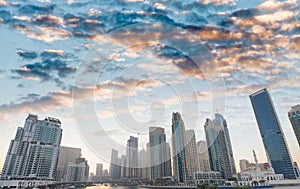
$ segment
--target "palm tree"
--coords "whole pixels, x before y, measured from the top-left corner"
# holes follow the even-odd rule
[[[260,185],[264,185],[266,181],[265,180],[261,180],[259,181]]]
[[[257,186],[258,184],[258,182],[256,181],[252,181],[252,185]]]

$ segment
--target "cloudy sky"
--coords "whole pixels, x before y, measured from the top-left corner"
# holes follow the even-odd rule
[[[120,154],[124,154],[126,142],[130,135],[139,137],[139,149],[145,148],[148,138],[148,126],[160,126],[165,128],[168,142],[170,141],[171,115],[173,111],[181,113],[187,129],[194,129],[198,140],[204,140],[203,126],[206,118],[212,118],[216,111],[222,113],[227,120],[232,140],[233,149],[236,162],[245,158],[253,161],[252,150],[256,150],[260,161],[266,161],[263,145],[248,96],[259,89],[267,87],[270,92],[284,131],[292,157],[300,164],[300,150],[287,115],[291,107],[300,103],[300,24],[299,20],[300,2],[295,0],[280,1],[276,0],[189,0],[185,1],[177,0],[167,1],[122,0],[106,1],[99,0],[65,1],[57,0],[21,1],[0,0],[0,54],[2,65],[0,69],[1,86],[0,113],[0,169],[3,164],[10,140],[14,137],[17,127],[23,125],[28,113],[38,114],[41,119],[48,116],[59,118],[62,122],[63,134],[62,145],[82,148],[83,156],[88,159],[94,172],[96,162],[103,162],[107,169],[111,147],[118,149]]]

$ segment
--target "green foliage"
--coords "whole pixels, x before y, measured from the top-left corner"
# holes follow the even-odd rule
[[[200,184],[202,185],[197,185],[197,188],[200,189],[207,189],[209,185],[207,184]]]

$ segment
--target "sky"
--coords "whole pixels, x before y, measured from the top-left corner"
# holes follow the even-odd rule
[[[254,148],[261,162],[267,161],[259,131],[249,99],[249,95],[265,87],[269,90],[283,129],[292,158],[300,164],[300,149],[287,115],[291,107],[300,103],[300,24],[299,20],[300,2],[295,0],[280,1],[276,0],[182,0],[162,1],[126,0],[103,1],[99,0],[67,1],[58,0],[18,1],[0,0],[0,55],[1,59],[0,76],[1,81],[0,116],[0,168],[2,168],[10,141],[14,136],[18,126],[22,126],[29,113],[38,115],[40,119],[50,116],[61,119],[63,131],[62,145],[81,148],[83,157],[87,158],[93,172],[97,163],[103,163],[107,169],[112,148],[118,149],[120,155],[125,153],[126,142],[131,135],[139,138],[139,149],[145,149],[148,138],[148,128],[153,125],[165,128],[168,143],[171,137],[171,112],[181,112],[186,128],[195,130],[197,140],[205,140],[204,125],[206,118],[213,119],[215,111],[223,114],[228,123],[236,165],[240,159],[247,159],[253,162],[252,151]]]

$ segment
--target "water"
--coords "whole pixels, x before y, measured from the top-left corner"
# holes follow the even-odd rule
[[[84,189],[140,189],[143,187],[135,186],[112,186],[108,185],[108,186],[101,185],[98,185],[94,186],[87,187]]]
[[[96,185],[98,186],[92,186],[84,188],[87,189],[142,189],[142,187],[136,186],[113,186],[107,185],[109,186],[100,185]],[[300,186],[288,186],[286,187],[274,187],[274,189],[300,189]]]

